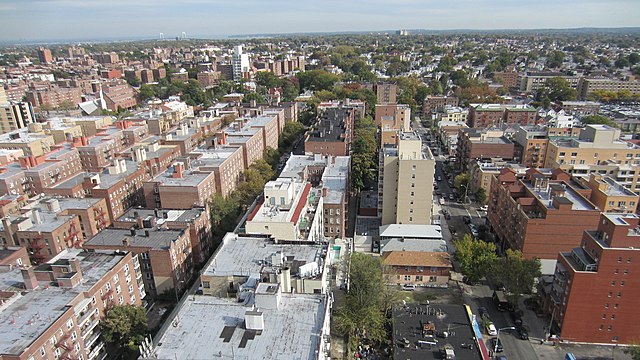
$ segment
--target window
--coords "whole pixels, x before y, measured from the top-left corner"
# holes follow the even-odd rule
[[[411,280],[411,276],[409,275],[405,275],[404,278],[405,281],[409,281]]]
[[[618,263],[621,263],[622,261],[622,257],[620,257],[622,256],[618,257]]]
[[[61,352],[60,348],[56,348],[54,351],[54,355],[56,359],[60,357],[61,356]]]
[[[599,326],[599,330],[602,331],[604,327],[602,324]]]
[[[414,196],[414,192],[410,192],[410,196]]]
[[[577,156],[577,152],[572,152],[571,155],[572,157],[576,157]]]
[[[620,286],[624,286],[625,282],[623,281],[621,281],[620,284]]]
[[[606,303],[605,306],[605,308],[609,308],[609,303]]]
[[[422,266],[417,266],[417,270],[418,272],[422,272],[424,271],[424,267]]]
[[[612,314],[611,316],[611,320],[615,320],[615,314]]]
[[[68,319],[66,326],[67,324],[67,329],[71,329],[73,326],[73,321],[71,318],[69,321]]]
[[[75,331],[71,333],[71,337],[72,341],[74,341],[75,342],[77,338],[77,334]]]
[[[619,305],[620,304],[615,303],[617,304],[614,304],[614,309],[618,309]]]
[[[603,314],[602,317],[602,319],[606,319],[606,314]]]
[[[44,347],[41,347],[40,350],[40,355],[44,357],[46,355],[46,351]]]
[[[619,273],[619,269],[615,269],[614,272],[614,274],[618,274]]]
[[[611,284],[611,286],[615,286],[616,285],[616,281],[612,281]]]
[[[209,289],[210,287],[210,282],[208,281],[203,281],[202,284],[203,288],[205,288]]]
[[[417,281],[421,281],[419,282],[423,281],[423,276],[419,275],[417,275],[415,279]]]

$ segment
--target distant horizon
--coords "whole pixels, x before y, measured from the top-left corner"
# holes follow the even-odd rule
[[[448,29],[400,29],[372,30],[352,30],[317,32],[319,31],[276,33],[247,33],[207,35],[200,34],[190,35],[186,33],[184,40],[250,40],[264,38],[307,36],[361,35],[384,35],[382,34],[393,35],[400,30],[406,30],[411,35],[429,35],[479,33],[496,33],[500,34],[521,33],[534,33],[541,32],[550,34],[571,32],[576,34],[585,33],[607,33],[614,32],[622,34],[635,33],[640,33],[640,26],[627,26],[625,27],[582,27],[550,28],[514,28],[476,29],[472,28]],[[34,39],[14,40],[0,40],[0,46],[12,46],[58,45],[80,43],[99,43],[149,41],[173,41],[177,38],[181,40],[181,34],[163,34],[163,38],[160,38],[160,33],[155,35],[107,36],[103,37]]]
[[[362,33],[380,32],[372,29],[440,29],[435,31],[453,31],[459,29],[472,29],[476,31],[507,30],[604,28],[632,28],[640,26],[640,0],[519,0],[460,0],[445,2],[438,0],[355,0],[348,1],[326,0],[321,2],[306,0],[291,1],[283,0],[272,0],[267,3],[257,0],[245,0],[232,2],[224,0],[183,0],[179,2],[160,0],[112,0],[108,1],[82,0],[1,0],[0,5],[0,42],[14,44],[71,41],[155,39],[163,32],[166,38],[179,36],[184,31],[188,37],[225,38],[235,35],[268,34]]]

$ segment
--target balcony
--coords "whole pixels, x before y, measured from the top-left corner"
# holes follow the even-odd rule
[[[575,271],[590,272],[597,272],[597,262],[582,248],[575,248],[569,253],[559,253]]]

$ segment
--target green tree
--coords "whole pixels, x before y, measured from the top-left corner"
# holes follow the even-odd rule
[[[143,307],[131,305],[116,305],[108,311],[105,318],[100,322],[101,328],[101,335],[105,341],[120,350],[129,353],[137,353],[137,347],[143,340],[147,333],[147,319],[145,311]]]
[[[385,328],[388,321],[385,315],[392,305],[392,301],[387,301],[393,298],[389,293],[384,278],[382,261],[380,257],[374,257],[361,253],[355,253],[350,257],[349,288],[344,306],[338,309],[335,316],[336,327],[341,334],[348,337],[350,343],[357,344],[363,336],[375,341],[384,341],[386,334]]]
[[[72,110],[76,108],[76,105],[72,102],[68,100],[63,100],[65,101],[60,102],[58,106],[58,109],[63,111],[67,111]]]
[[[484,277],[489,274],[498,258],[496,254],[496,248],[494,244],[482,241],[475,241],[470,234],[465,234],[463,238],[454,240],[455,253],[455,257],[460,265],[461,271],[465,278],[465,282],[471,284],[475,284]]]
[[[235,223],[240,213],[241,209],[236,199],[230,197],[226,197],[220,194],[214,194],[209,202],[210,214],[210,219],[212,226],[212,232],[216,238],[222,236],[226,233],[233,230],[235,226]]]
[[[151,99],[156,97],[157,96],[153,86],[146,84],[145,84],[140,87],[138,95],[138,99],[143,102]]]
[[[584,124],[600,124],[612,126],[616,126],[615,124],[609,117],[601,115],[590,115],[582,118],[579,120]]]
[[[246,94],[244,98],[245,103],[246,102],[249,102],[253,100],[255,100],[257,104],[262,104],[266,103],[266,101],[262,95],[256,92],[251,92],[247,94]]]
[[[293,143],[298,137],[304,133],[305,129],[304,125],[298,122],[287,122],[284,127],[280,137],[280,146],[285,148],[293,144]]]
[[[264,158],[267,163],[273,168],[271,169],[275,169],[279,162],[281,154],[279,150],[269,147],[265,150]]]
[[[126,73],[125,75],[125,79],[127,83],[131,86],[137,87],[140,86],[141,80],[133,74],[131,73]]]
[[[539,92],[541,97],[545,96],[551,101],[555,102],[559,101],[574,100],[577,98],[577,91],[570,86],[569,82],[565,78],[561,77],[554,77],[546,81],[544,86]]]
[[[487,197],[486,192],[484,188],[480,188],[475,194],[476,199],[478,203],[483,204],[487,201]]]
[[[256,81],[257,85],[262,86],[268,88],[274,88],[280,86],[280,79],[270,71],[263,71],[256,74]]]
[[[564,52],[562,51],[553,51],[548,57],[547,59],[546,66],[550,68],[558,68],[563,65],[562,64],[564,60]]]
[[[352,171],[351,175],[353,188],[358,191],[364,188],[365,182],[373,179],[377,165],[376,156],[377,145],[375,136],[376,132],[376,128],[371,117],[368,116],[356,122],[354,139],[352,145]]]
[[[461,194],[466,191],[466,187],[468,186],[470,179],[470,178],[469,174],[465,173],[461,173],[454,178],[454,186]]]
[[[312,71],[301,72],[296,75],[299,81],[300,89],[317,91],[320,90],[331,90],[336,83],[340,80],[339,76],[328,72],[323,70],[310,70]]]
[[[625,355],[626,354],[628,354],[631,356],[632,360],[640,360],[640,346],[633,344],[635,345],[630,346],[624,350]]]
[[[640,54],[634,52],[634,53],[629,54],[628,59],[628,60],[631,65],[635,65],[639,63],[640,61]]]
[[[536,258],[530,259],[526,259],[520,251],[508,249],[505,254],[505,256],[498,259],[493,266],[494,271],[491,271],[491,278],[498,284],[503,284],[512,303],[516,304],[519,297],[524,294],[531,294],[535,280],[541,276],[541,265],[540,260]]]

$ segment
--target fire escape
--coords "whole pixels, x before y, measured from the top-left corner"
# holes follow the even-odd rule
[[[69,233],[65,239],[65,241],[68,247],[72,246],[76,248],[81,248],[82,244],[81,240],[78,236],[79,232],[76,227],[76,223],[75,222],[71,222],[71,224],[69,228]]]
[[[106,219],[105,221],[106,211],[102,208],[95,208],[94,210],[94,214],[98,227],[98,231],[100,231],[106,228]]]
[[[55,346],[61,350],[61,356],[57,359],[66,359],[70,360],[73,359],[72,354],[72,352],[73,348],[67,344],[67,340],[71,337],[68,333],[64,333],[64,334],[57,342]]]
[[[101,298],[105,303],[106,301],[106,305],[104,306],[105,310],[109,309],[114,306],[115,302],[115,298],[112,293],[114,293],[113,288],[111,288],[105,292],[101,297]]]
[[[40,252],[40,251],[46,247],[45,240],[43,235],[39,234],[35,238],[31,240],[30,244],[31,252],[32,257],[34,258],[36,263],[40,263],[48,256]]]

